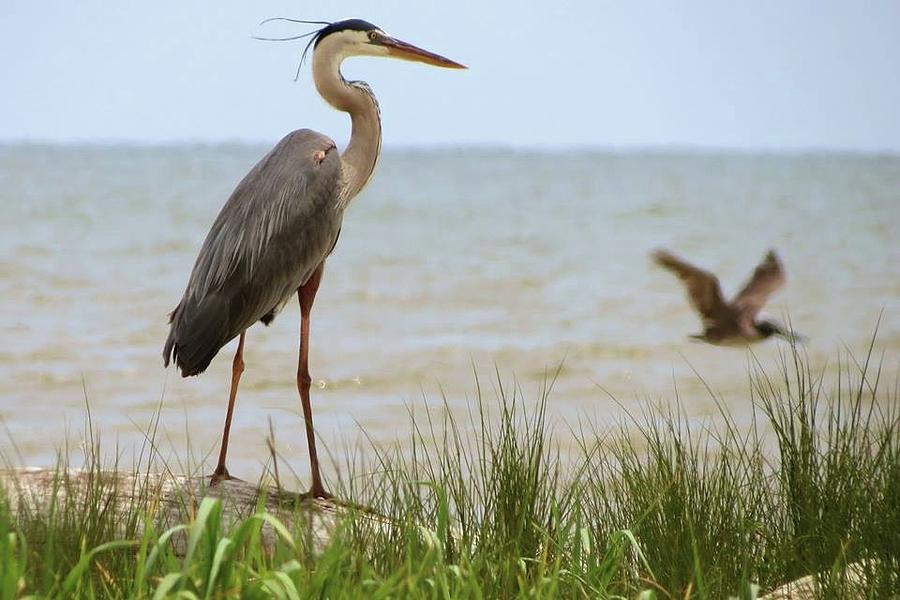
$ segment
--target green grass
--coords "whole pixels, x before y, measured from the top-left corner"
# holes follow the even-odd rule
[[[498,374],[493,393],[484,395],[479,384],[467,420],[458,423],[447,410],[410,416],[411,439],[403,447],[372,447],[343,466],[335,485],[339,496],[373,508],[395,523],[390,528],[348,514],[325,551],[317,555],[306,541],[301,523],[261,513],[226,527],[219,502],[207,498],[195,509],[185,505],[182,525],[162,525],[153,509],[154,490],[144,490],[136,502],[124,503],[120,498],[133,492],[110,485],[94,452],[87,453],[91,492],[77,501],[61,495],[47,518],[19,505],[15,516],[0,492],[0,596],[183,598],[486,598],[749,598],[808,573],[819,573],[822,598],[846,597],[851,591],[843,575],[846,564],[860,563],[863,589],[853,588],[854,597],[883,598],[900,596],[900,400],[896,383],[886,391],[871,351],[862,364],[842,355],[834,380],[812,372],[801,350],[787,351],[772,377],[758,363],[750,370],[748,392],[754,425],[745,431],[722,406],[716,419],[694,420],[685,415],[678,397],[664,407],[645,406],[640,414],[626,414],[620,426],[602,429],[585,425],[576,431],[550,427],[545,410],[553,400],[549,383],[536,400],[524,401],[520,388],[503,388]],[[574,436],[580,448],[576,456],[559,456],[554,436]],[[275,529],[279,541],[271,551],[263,548],[259,531],[265,522]],[[158,466],[142,452],[134,470],[140,474]],[[56,483],[61,491],[73,485],[62,466]],[[176,555],[170,542],[179,535],[186,552]]]

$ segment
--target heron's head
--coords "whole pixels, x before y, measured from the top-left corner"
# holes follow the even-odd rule
[[[322,52],[334,55],[340,59],[352,56],[370,56],[394,58],[448,68],[463,69],[467,68],[461,64],[393,37],[375,25],[361,19],[347,19],[328,24],[317,32],[312,41],[314,55]]]

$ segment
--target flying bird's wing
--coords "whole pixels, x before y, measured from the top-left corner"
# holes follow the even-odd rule
[[[762,308],[771,294],[785,283],[785,276],[782,264],[774,250],[769,250],[763,260],[756,268],[750,279],[736,295],[733,302],[740,312],[742,317],[753,320]]]
[[[340,230],[342,210],[339,200],[342,173],[340,160],[333,141],[311,130],[299,130],[286,135],[239,183],[215,220],[199,253],[182,300],[172,313],[170,334],[163,351],[165,364],[173,357],[185,377],[202,372],[221,347],[258,320],[269,321],[324,260],[333,248]]]
[[[713,326],[721,319],[727,316],[729,311],[722,295],[718,279],[711,273],[694,266],[665,250],[659,249],[652,254],[656,263],[677,275],[685,286],[689,300],[695,309],[701,316],[704,326]]]

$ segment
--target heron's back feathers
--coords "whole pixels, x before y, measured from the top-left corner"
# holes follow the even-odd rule
[[[164,364],[173,359],[183,376],[196,375],[205,370],[220,348],[258,320],[271,321],[274,316],[325,259],[333,248],[340,230],[343,208],[340,198],[342,183],[341,162],[333,141],[321,134],[305,129],[289,133],[240,182],[214,221],[198,256],[182,299],[170,316],[171,329],[163,350]]]

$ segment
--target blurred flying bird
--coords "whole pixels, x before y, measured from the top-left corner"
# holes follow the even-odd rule
[[[782,265],[774,250],[770,249],[749,280],[729,303],[724,299],[716,276],[689,263],[661,248],[652,254],[656,263],[677,275],[684,285],[693,308],[699,313],[704,329],[703,333],[691,336],[692,338],[719,345],[745,345],[776,335],[792,341],[800,341],[801,337],[784,329],[780,324],[768,319],[756,319],[770,295],[786,283]]]
[[[164,364],[174,361],[184,377],[203,373],[219,350],[232,339],[240,337],[233,363],[230,392],[219,456],[210,484],[230,478],[225,462],[234,403],[244,364],[242,357],[246,330],[258,320],[268,325],[295,293],[299,298],[301,320],[297,382],[304,418],[311,467],[312,483],[308,497],[330,497],[323,486],[318,463],[309,393],[311,380],[308,367],[310,314],[326,260],[338,241],[344,210],[370,180],[381,149],[381,122],[377,100],[366,82],[345,80],[339,69],[343,60],[357,55],[403,59],[441,67],[463,69],[463,65],[399,40],[374,25],[356,18],[332,23],[307,35],[311,36],[313,78],[317,91],[332,107],[350,114],[352,125],[350,141],[342,154],[329,137],[305,128],[288,134],[250,170],[237,186],[212,225],[194,265],[184,296],[170,316],[171,328],[163,350]]]

